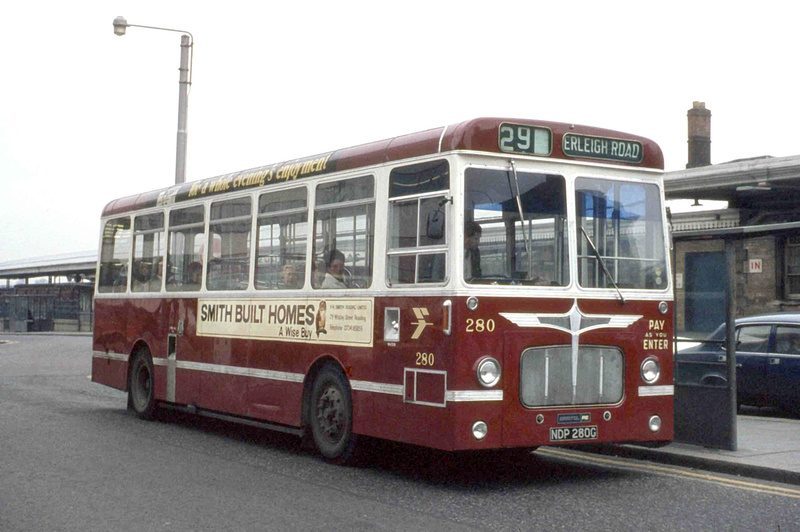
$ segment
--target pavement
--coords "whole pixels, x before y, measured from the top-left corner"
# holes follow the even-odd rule
[[[622,445],[598,445],[591,448],[590,452],[643,460],[770,481],[800,485],[800,419],[775,409],[760,409],[744,407],[744,414],[737,415],[737,451],[715,449],[675,442],[663,447],[654,449],[630,444]]]

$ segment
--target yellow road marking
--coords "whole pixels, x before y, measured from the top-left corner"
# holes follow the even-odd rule
[[[536,452],[572,460],[633,469],[647,470],[663,476],[669,476],[677,478],[687,477],[727,487],[767,494],[777,495],[789,498],[800,498],[800,490],[738,480],[702,473],[698,473],[669,467],[625,461],[619,459],[603,457],[559,449],[549,448],[541,448]]]

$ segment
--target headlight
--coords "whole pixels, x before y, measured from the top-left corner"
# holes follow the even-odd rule
[[[481,421],[476,421],[472,426],[472,432],[474,437],[478,440],[484,439],[488,432],[488,427],[485,422]]]
[[[485,387],[493,387],[499,381],[501,374],[501,370],[499,362],[493,358],[487,357],[480,361],[478,365],[477,372],[478,382]]]
[[[658,361],[655,357],[649,357],[642,362],[641,367],[641,376],[644,382],[648,384],[653,384],[660,378],[660,365]]]
[[[662,422],[659,416],[655,415],[654,415],[650,417],[648,424],[651,431],[655,433],[659,431],[661,429],[662,423]]]

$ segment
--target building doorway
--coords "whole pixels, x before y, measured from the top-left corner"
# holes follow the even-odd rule
[[[694,252],[685,254],[685,323],[684,330],[692,332],[711,332],[725,321],[726,283],[725,252]]]

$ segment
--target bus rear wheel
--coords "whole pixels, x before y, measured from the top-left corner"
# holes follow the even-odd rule
[[[140,419],[152,419],[155,407],[154,390],[153,367],[151,356],[147,349],[139,349],[133,356],[130,369],[129,382],[128,409],[137,415]]]
[[[330,462],[338,464],[344,464],[352,460],[355,451],[356,437],[352,430],[352,398],[350,388],[345,376],[338,367],[327,365],[319,372],[313,384],[310,401],[309,422],[314,443],[317,449],[324,458]]]

